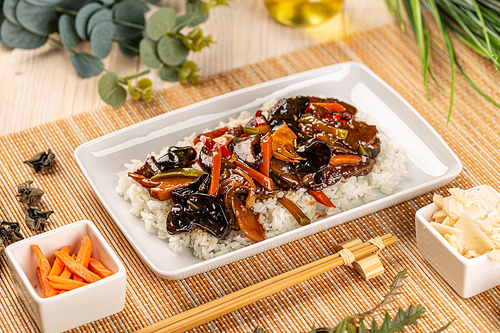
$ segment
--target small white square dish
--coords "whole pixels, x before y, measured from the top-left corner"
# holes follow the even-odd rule
[[[48,333],[65,331],[119,312],[124,308],[126,291],[126,272],[123,265],[95,226],[89,221],[79,221],[11,244],[5,249],[9,268],[18,294],[24,304],[42,332]],[[41,289],[37,277],[36,269],[39,265],[31,245],[37,244],[49,261],[54,260],[53,252],[70,245],[72,253],[78,250],[84,235],[88,236],[93,244],[92,257],[98,260],[114,274],[101,280],[73,290],[47,298],[42,298]]]
[[[432,216],[439,208],[436,204],[432,203],[418,210],[416,214],[416,233],[418,249],[422,256],[440,276],[443,280],[447,282],[457,294],[464,298],[468,298],[500,285],[500,263],[489,258],[487,253],[483,254],[476,258],[468,259],[458,252],[430,223],[433,221]],[[476,191],[481,187],[476,187],[467,191]]]
[[[347,62],[303,72],[256,85],[197,103],[139,123],[86,143],[76,149],[75,157],[81,169],[101,201],[138,254],[157,275],[170,279],[180,279],[216,268],[309,235],[409,199],[445,184],[455,178],[462,170],[462,163],[444,141],[409,103],[364,65],[353,62]],[[390,196],[377,191],[373,201],[280,235],[209,260],[203,260],[195,257],[189,248],[175,253],[170,250],[166,241],[158,238],[154,232],[147,232],[141,219],[129,213],[131,205],[116,193],[119,176],[125,172],[124,164],[133,159],[144,160],[151,151],[159,152],[163,147],[174,145],[178,141],[194,132],[200,133],[207,128],[212,128],[245,110],[253,113],[267,101],[296,95],[334,97],[357,107],[360,113],[377,119],[377,127],[380,133],[401,144],[406,156],[406,167],[409,174],[401,180]]]

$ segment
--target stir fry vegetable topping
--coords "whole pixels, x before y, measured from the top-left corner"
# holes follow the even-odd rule
[[[260,109],[246,125],[231,128],[227,126],[197,135],[192,146],[170,148],[167,153],[156,160],[154,156],[148,157],[143,165],[129,176],[149,191],[152,197],[159,200],[173,199],[175,204],[168,214],[166,221],[167,231],[171,234],[189,232],[198,228],[222,239],[231,230],[241,230],[251,241],[258,242],[265,239],[265,231],[252,207],[258,199],[274,197],[291,213],[301,226],[312,222],[294,202],[279,193],[304,187],[315,200],[327,208],[336,208],[334,204],[322,190],[343,178],[364,175],[370,172],[380,151],[380,141],[375,127],[355,120],[356,109],[350,105],[332,98],[323,98],[298,96],[280,100],[268,112],[267,116]]]

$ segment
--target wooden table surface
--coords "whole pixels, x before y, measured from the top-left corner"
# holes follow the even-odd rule
[[[319,27],[303,28],[290,27],[282,25],[272,19],[261,0],[236,0],[228,7],[218,7],[211,11],[211,16],[203,26],[206,32],[212,34],[216,44],[198,54],[191,56],[201,69],[201,75],[206,76],[247,65],[303,47],[338,38],[366,29],[382,25],[392,20],[384,0],[346,0],[342,12],[331,20]],[[54,43],[48,42],[42,47],[35,50],[12,50],[0,44],[0,135],[8,134],[90,110],[104,105],[97,92],[97,84],[100,76],[88,79],[79,77],[69,62],[68,53]],[[121,76],[131,74],[146,69],[137,56],[129,57],[122,54],[114,44],[111,54],[104,61],[105,67]],[[148,77],[153,81],[154,90],[170,87],[172,83],[163,82],[154,69]],[[177,0],[163,0],[162,5],[170,5],[181,11],[185,2]],[[89,43],[80,43],[76,49],[90,51]]]

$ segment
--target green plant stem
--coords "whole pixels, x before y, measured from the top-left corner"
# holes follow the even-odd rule
[[[74,55],[79,57],[94,65],[102,70],[106,72],[110,72],[105,67],[95,62],[91,59],[87,57],[79,52],[74,50],[74,48],[73,47],[71,52],[74,54]],[[49,37],[49,40],[58,45],[62,47],[64,47],[62,43],[58,40],[51,37]]]
[[[145,30],[145,26],[124,21],[115,19],[112,19],[112,22],[116,24],[132,28],[140,29],[141,30]]]
[[[54,9],[57,13],[65,13],[74,16],[76,16],[78,12],[76,11],[66,9],[59,6],[55,6]]]
[[[128,80],[136,78],[150,73],[150,69],[147,69],[141,72],[125,76],[119,78],[119,82],[127,86]]]
[[[118,43],[120,45],[130,50],[136,52],[134,53],[139,53],[139,49],[134,47],[134,46],[128,44],[124,42],[120,41],[116,38],[113,38],[113,41]]]
[[[64,47],[62,43],[63,42],[61,42],[58,40],[49,36],[48,39],[59,46]]]

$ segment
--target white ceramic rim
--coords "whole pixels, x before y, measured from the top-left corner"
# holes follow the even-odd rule
[[[113,250],[93,223],[88,220],[80,220],[57,228],[22,240],[8,245],[6,248],[6,253],[30,295],[37,303],[42,304],[56,301],[65,297],[71,297],[78,293],[83,293],[87,292],[89,287],[97,286],[103,283],[108,283],[117,279],[124,274],[126,274],[125,268]],[[65,293],[56,295],[49,298],[40,297],[31,284],[23,269],[15,258],[13,252],[17,246],[20,246],[27,243],[35,244],[37,240],[52,234],[63,232],[67,229],[77,227],[82,224],[86,225],[91,229],[102,244],[107,253],[112,259],[118,267],[118,271],[112,275],[106,278],[83,287],[71,291],[71,293]]]
[[[78,147],[75,151],[75,157],[82,171],[104,206],[116,222],[117,218],[108,204],[107,200],[103,197],[81,159],[82,152],[88,147],[103,141],[111,139],[116,136],[136,129],[154,122],[159,118],[172,117],[180,113],[199,108],[211,103],[220,101],[226,98],[239,95],[248,92],[302,78],[309,78],[314,75],[321,76],[335,71],[343,66],[358,67],[390,92],[395,97],[408,108],[411,113],[421,121],[420,126],[424,126],[426,130],[433,134],[436,142],[446,150],[454,159],[453,172],[449,173],[432,181],[424,183],[355,208],[357,214],[351,214],[354,209],[340,213],[307,226],[309,231],[308,235],[297,235],[302,228],[296,229],[286,233],[226,254],[185,267],[174,270],[163,270],[150,261],[146,255],[139,250],[139,246],[136,242],[135,237],[128,235],[127,231],[118,223],[117,224],[139,255],[157,275],[170,279],[178,279],[203,272],[250,256],[307,236],[325,229],[321,227],[322,222],[328,222],[332,219],[345,221],[365,215],[374,211],[380,210],[429,191],[447,183],[456,177],[462,171],[462,164],[456,155],[438,134],[416,110],[391,87],[364,65],[356,62],[346,62],[319,68],[291,75],[248,87],[183,107],[127,127],[85,143]],[[376,205],[376,209],[371,208]],[[244,256],[240,255],[244,251]]]
[[[429,221],[423,216],[423,212],[430,209],[430,207],[435,207],[436,212],[440,208],[433,203],[425,206],[420,209],[416,212],[417,217],[421,220],[424,225],[438,240],[442,244],[449,250],[452,255],[465,265],[469,265],[478,262],[483,261],[488,258],[488,252],[475,258],[467,259],[456,250],[433,226],[431,226]],[[485,185],[479,185],[466,190],[466,191],[470,191],[478,189]],[[492,189],[497,193],[496,189]]]

